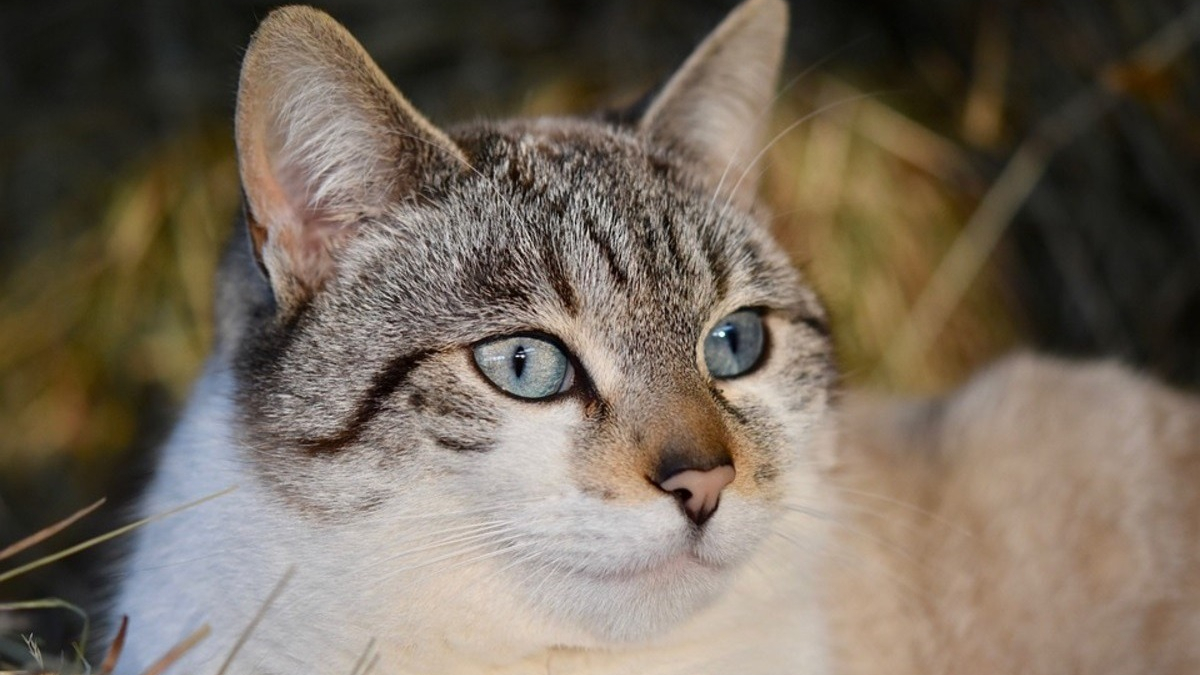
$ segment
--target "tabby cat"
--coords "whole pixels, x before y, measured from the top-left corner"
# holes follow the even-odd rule
[[[477,123],[442,131],[414,110],[342,27],[317,10],[294,6],[270,13],[253,38],[241,73],[235,129],[246,214],[218,275],[218,342],[139,507],[147,515],[237,485],[236,491],[140,530],[122,572],[113,614],[131,617],[120,671],[135,674],[205,623],[212,633],[175,666],[184,673],[512,673],[773,675],[839,672],[1180,672],[1196,666],[1195,626],[1198,405],[1112,368],[1076,368],[1025,358],[1002,365],[950,401],[827,409],[836,383],[825,314],[813,292],[771,238],[754,190],[763,127],[782,57],[788,11],[782,0],[747,0],[729,16],[637,114]],[[848,421],[841,442],[830,419]]]

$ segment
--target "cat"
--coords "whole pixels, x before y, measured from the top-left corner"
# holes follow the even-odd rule
[[[840,393],[825,309],[768,232],[767,215],[754,196],[761,137],[783,55],[788,13],[784,0],[745,0],[644,104],[629,114],[474,123],[441,131],[412,108],[341,25],[317,10],[295,6],[271,12],[256,32],[243,62],[235,123],[245,214],[218,273],[217,343],[138,508],[146,516],[236,486],[234,491],[137,531],[110,613],[131,618],[119,672],[137,673],[204,624],[212,633],[176,663],[176,673],[362,672],[463,674],[510,673],[773,675],[845,672],[1064,672],[1186,672],[1195,666],[1195,547],[1197,403],[1114,367],[1065,365],[1035,357],[1009,359],[945,400],[872,403]]]
[[[824,503],[812,449],[835,377],[824,309],[768,233],[754,194],[755,156],[783,54],[788,11],[782,0],[748,0],[706,39],[635,119],[538,119],[472,124],[442,132],[412,108],[341,25],[314,9],[279,8],[262,21],[243,60],[235,123],[246,223],[223,264],[218,283],[218,337],[212,356],[160,458],[140,509],[148,515],[236,484],[237,491],[140,531],[124,569],[113,613],[131,617],[122,668],[134,673],[205,623],[213,632],[178,664],[180,672],[214,673],[278,581],[292,573],[226,672],[349,672],[370,641],[382,673],[763,673],[821,668],[823,631],[804,575],[806,547],[822,538],[823,524],[784,507],[793,502]]]

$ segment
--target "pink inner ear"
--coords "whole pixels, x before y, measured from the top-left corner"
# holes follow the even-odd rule
[[[316,177],[306,175],[304,167],[285,160],[276,145],[260,134],[253,138],[253,148],[243,155],[243,184],[250,206],[256,232],[254,238],[258,254],[266,266],[278,291],[296,285],[308,292],[318,290],[333,270],[332,250],[351,224],[344,218],[334,218],[331,210],[314,206],[310,203]]]
[[[257,254],[268,272],[277,300],[300,301],[320,289],[334,272],[336,252],[366,215],[380,212],[397,197],[413,193],[430,175],[467,162],[453,142],[413,110],[343,27],[318,10],[295,6],[273,11],[257,31],[244,60],[239,86],[236,127],[240,166]],[[444,155],[429,149],[445,149]]]

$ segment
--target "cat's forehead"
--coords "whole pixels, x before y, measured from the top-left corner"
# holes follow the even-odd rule
[[[710,259],[750,258],[775,246],[756,217],[732,205],[690,174],[688,158],[671,149],[651,144],[631,129],[590,119],[553,118],[512,121],[475,128],[454,137],[473,165],[463,175],[460,191],[446,199],[451,209],[466,207],[479,214],[474,233],[513,246],[526,246],[526,256],[535,253],[546,263],[547,243],[566,249],[557,251],[565,261],[577,260],[581,248],[600,248],[610,272],[620,280],[641,272],[665,280],[686,271],[694,281],[696,271],[670,264],[699,251]],[[616,258],[630,258],[626,269],[618,269]]]
[[[598,171],[597,180],[609,180],[633,170],[639,173],[664,168],[669,164],[664,155],[628,127],[585,118],[556,117],[548,118],[516,119],[468,125],[451,131],[451,136],[476,167],[497,179],[528,187],[539,182],[540,173],[552,174],[587,167]]]
[[[458,286],[476,296],[527,301],[547,300],[572,314],[599,305],[614,311],[655,299],[657,306],[700,309],[738,291],[779,295],[790,280],[790,270],[756,218],[715,197],[688,176],[684,163],[622,128],[585,120],[553,119],[471,127],[454,137],[472,164],[446,190],[415,214],[408,209],[396,214],[392,230],[398,234],[393,256],[409,255],[415,239],[427,260],[407,260],[408,266],[420,266],[427,277],[444,278],[447,287]]]
[[[476,125],[459,131],[453,137],[471,163],[460,185],[484,194],[500,208],[521,205],[526,227],[570,227],[563,209],[610,211],[613,216],[628,219],[657,215],[661,217],[695,217],[695,208],[704,196],[698,184],[692,185],[684,157],[674,157],[667,149],[654,146],[628,128],[586,119],[564,118],[545,118]]]

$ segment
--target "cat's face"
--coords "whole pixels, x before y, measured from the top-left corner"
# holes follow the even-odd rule
[[[404,135],[451,155],[451,160],[390,158],[365,135],[360,148],[348,149],[350,131],[325,131],[320,154],[296,148],[305,119],[259,143],[245,134],[247,113],[239,112],[239,142],[255,240],[274,295],[272,315],[244,336],[237,362],[243,431],[259,477],[282,505],[318,526],[362,533],[362,555],[380,575],[379,595],[363,602],[401,602],[409,584],[425,584],[450,605],[473,593],[444,582],[455,571],[486,569],[491,592],[517,599],[531,614],[603,641],[642,639],[678,622],[712,599],[761,543],[785,504],[814,483],[811,438],[824,409],[833,370],[820,307],[738,189],[750,168],[729,157],[715,183],[698,165],[710,159],[668,138],[676,131],[652,116],[677,115],[669,99],[641,125],[616,126],[595,121],[547,120],[475,125],[444,135],[416,120],[400,124]],[[270,185],[253,172],[259,144],[269,156]],[[355,168],[358,157],[327,158],[338,151],[383,155]],[[351,169],[365,172],[359,184],[338,184]],[[260,33],[248,64],[272,34]],[[269,127],[290,111],[281,103]]]

